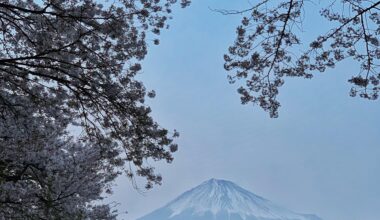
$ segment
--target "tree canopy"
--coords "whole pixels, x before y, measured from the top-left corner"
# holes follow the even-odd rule
[[[101,194],[115,177],[123,172],[132,179],[136,175],[144,177],[147,181],[146,188],[151,188],[153,184],[160,184],[161,178],[147,162],[149,160],[164,160],[170,163],[173,159],[172,154],[178,148],[172,139],[179,134],[161,127],[150,115],[151,109],[144,102],[146,96],[154,97],[154,91],[147,92],[142,82],[136,80],[135,76],[141,69],[140,61],[147,55],[148,36],[157,36],[163,28],[167,28],[172,6],[176,4],[176,0],[122,0],[110,2],[104,2],[92,0],[7,0],[0,2],[0,155],[0,213],[4,216],[19,217],[23,219],[101,219],[114,217],[109,206],[94,206],[90,203],[101,198]],[[69,132],[72,128],[81,130],[81,134],[74,138]],[[179,2],[183,8],[190,3],[186,0]],[[159,39],[154,39],[151,44],[159,44]]]
[[[1,143],[0,170],[0,219],[115,219],[116,215],[109,205],[96,204],[91,202],[102,199],[102,192],[110,190],[111,183],[118,174],[113,164],[103,162],[100,145],[92,145],[88,142],[78,141],[69,136],[62,125],[46,118],[33,116],[33,108],[25,114],[1,120],[0,133],[4,136]]]
[[[258,105],[269,113],[271,117],[278,117],[278,109],[281,105],[277,99],[280,87],[284,84],[286,77],[293,77],[312,78],[315,72],[323,72],[330,68],[334,68],[336,64],[344,60],[349,59],[356,61],[360,66],[360,73],[350,73],[354,75],[347,81],[353,85],[349,95],[354,96],[358,95],[363,98],[373,100],[378,98],[380,87],[379,83],[380,77],[379,67],[380,51],[379,45],[380,23],[380,1],[362,0],[320,1],[288,0],[278,1],[274,0],[262,0],[245,10],[218,10],[224,14],[244,14],[241,24],[237,29],[237,38],[224,57],[226,70],[230,72],[229,77],[230,83],[241,82],[238,92],[241,96],[242,104],[252,103]],[[332,28],[316,37],[314,41],[307,43],[305,48],[302,34],[302,25],[309,12],[305,4],[313,4],[312,11],[320,5],[320,15],[331,23]]]

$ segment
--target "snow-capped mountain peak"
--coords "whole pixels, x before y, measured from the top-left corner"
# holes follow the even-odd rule
[[[172,201],[162,208],[140,219],[141,220],[175,220],[179,219],[184,220],[212,219],[247,220],[254,220],[258,219],[263,220],[321,220],[313,215],[302,215],[276,205],[270,201],[252,193],[244,189],[232,182],[224,180],[211,179],[204,182],[198,186],[184,193]]]

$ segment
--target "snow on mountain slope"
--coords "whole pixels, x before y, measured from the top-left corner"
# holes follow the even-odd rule
[[[269,201],[248,191],[229,181],[223,180],[211,179],[184,193],[174,200],[163,207],[139,219],[140,220],[212,220],[210,219],[220,220],[224,219],[229,220],[321,220],[317,216],[311,215],[305,215],[296,213],[276,205]]]

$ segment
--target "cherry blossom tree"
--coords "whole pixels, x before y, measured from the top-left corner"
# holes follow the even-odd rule
[[[27,112],[18,107],[13,110],[18,111],[17,118],[9,115],[1,119],[0,132],[3,136],[0,145],[0,219],[111,219],[115,219],[117,212],[108,204],[101,204],[102,194],[110,191],[111,183],[118,174],[118,170],[111,164],[103,161],[100,147],[84,141],[76,141],[65,132],[65,127],[53,121],[47,121],[46,118],[33,116],[32,107]],[[2,111],[4,117],[7,113]]]
[[[0,189],[0,219],[114,219],[116,215],[109,205],[96,205],[104,192],[110,192],[110,185],[117,175],[124,173],[133,180],[136,175],[146,179],[146,189],[161,183],[161,177],[147,161],[163,160],[169,162],[173,160],[172,153],[178,149],[173,140],[179,134],[161,127],[150,115],[151,109],[144,102],[146,96],[154,97],[154,91],[148,93],[142,83],[134,78],[141,68],[140,62],[146,55],[149,42],[159,44],[157,37],[163,29],[168,27],[167,22],[170,18],[171,9],[177,0],[123,0],[115,1],[75,0],[5,0],[0,2]],[[82,133],[73,137],[70,131],[79,129]],[[189,4],[189,0],[182,0],[180,4],[183,8]]]
[[[348,81],[353,85],[349,95],[354,96],[358,95],[363,98],[373,100],[378,98],[380,87],[379,83],[380,77],[379,67],[380,51],[379,43],[380,25],[380,1],[362,0],[316,1],[292,0],[261,0],[248,9],[239,11],[229,10],[218,10],[224,14],[244,14],[241,25],[237,27],[237,38],[224,57],[225,61],[225,69],[230,72],[229,77],[230,83],[241,83],[238,92],[241,96],[241,100],[243,104],[253,103],[258,105],[269,113],[271,117],[278,117],[278,109],[281,105],[277,99],[280,88],[288,77],[312,78],[315,72],[323,72],[329,68],[334,68],[337,63],[347,59],[355,61],[360,65],[360,72],[349,73],[353,75]],[[320,15],[331,23],[331,29],[327,29],[325,34],[321,34],[313,41],[309,43],[307,49],[302,44],[306,42],[302,38],[302,25],[304,18],[308,16],[308,9],[304,4],[313,4],[312,11],[320,6]]]
[[[31,100],[38,109],[38,114],[66,125],[83,127],[83,138],[101,146],[104,155],[113,154],[122,150],[124,154],[124,161],[131,163],[137,168],[136,173],[147,178],[149,188],[152,183],[159,183],[161,178],[153,173],[153,169],[143,163],[148,159],[172,161],[172,153],[178,148],[172,141],[172,136],[177,136],[176,131],[170,136],[168,131],[157,124],[150,116],[151,109],[143,103],[147,92],[142,82],[133,79],[141,68],[139,61],[143,59],[147,52],[147,34],[152,33],[158,35],[161,29],[167,27],[171,6],[177,1],[169,0],[123,0],[103,5],[96,1],[60,0],[39,1],[21,0],[11,0],[0,2],[0,76],[1,92],[13,94]],[[14,102],[2,93],[0,98],[3,108],[11,108]],[[189,5],[188,1],[182,0],[182,6]],[[148,92],[149,97],[154,97],[154,92]],[[134,171],[128,170],[128,175],[132,176]],[[159,40],[151,40],[157,44]]]

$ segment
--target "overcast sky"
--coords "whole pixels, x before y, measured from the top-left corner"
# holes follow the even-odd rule
[[[120,177],[111,200],[121,203],[118,207],[119,211],[128,211],[129,215],[121,215],[120,219],[134,220],[164,205],[183,192],[210,178],[217,178],[230,180],[251,191],[296,212],[317,214],[325,220],[380,220],[380,116],[380,101],[368,101],[357,98],[352,98],[348,95],[350,86],[346,81],[358,71],[355,63],[346,62],[333,69],[322,74],[316,73],[312,80],[296,79],[288,80],[281,89],[279,99],[282,105],[279,119],[270,119],[267,113],[251,105],[241,106],[235,85],[228,85],[222,57],[235,38],[235,27],[239,24],[240,16],[225,16],[212,12],[209,8],[221,8],[238,9],[248,5],[246,0],[194,0],[189,8],[175,10],[170,29],[162,33],[160,46],[150,46],[150,52],[143,66],[144,72],[140,77],[145,83],[148,89],[154,89],[157,94],[156,98],[150,101],[155,119],[166,128],[178,130],[181,135],[178,141],[180,147],[172,164],[157,163],[157,171],[163,175],[163,185],[142,194],[133,189],[129,181]],[[304,32],[309,34],[322,29],[324,23],[312,13],[305,21]]]

